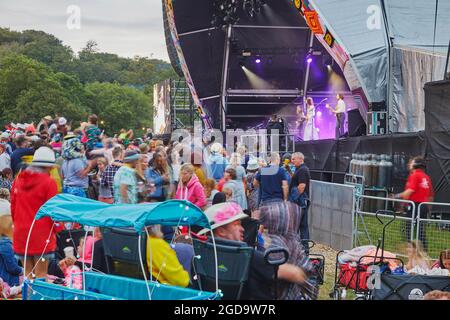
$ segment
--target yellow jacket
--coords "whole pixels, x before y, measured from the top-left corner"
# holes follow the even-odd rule
[[[175,252],[165,240],[156,237],[150,236],[147,241],[146,259],[148,267],[152,266],[152,275],[154,279],[161,283],[182,287],[187,287],[189,284],[189,276],[188,272],[184,270],[177,257]]]
[[[60,175],[57,167],[53,167],[51,170],[50,175],[55,181],[57,185],[58,194],[62,192],[62,184],[61,177]],[[23,162],[27,164],[27,165],[31,165],[33,157],[33,155],[28,155],[30,156],[24,156],[21,158]]]

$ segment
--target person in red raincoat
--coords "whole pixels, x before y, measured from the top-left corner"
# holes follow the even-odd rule
[[[20,172],[16,178],[12,186],[11,199],[11,213],[14,225],[13,242],[13,248],[16,255],[21,261],[25,268],[24,273],[25,276],[34,275],[38,278],[45,278],[47,274],[48,264],[49,259],[54,258],[54,252],[56,248],[56,242],[55,229],[53,225],[53,221],[48,217],[36,220],[29,240],[27,252],[26,249],[27,239],[32,223],[39,208],[48,200],[57,194],[57,185],[54,179],[50,175],[50,171],[55,165],[55,156],[53,151],[47,147],[41,147],[35,152],[31,166]],[[28,256],[25,265],[25,254]]]

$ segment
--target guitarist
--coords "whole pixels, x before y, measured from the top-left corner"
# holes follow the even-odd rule
[[[346,108],[343,95],[341,94],[337,94],[337,97],[338,101],[335,109],[334,109],[327,104],[326,103],[326,108],[336,115],[336,139],[338,139],[342,136],[344,135],[344,124]]]

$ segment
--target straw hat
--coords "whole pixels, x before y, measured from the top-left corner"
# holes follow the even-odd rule
[[[212,206],[205,211],[205,213],[211,225],[211,230],[213,230],[217,228],[228,224],[232,222],[246,218],[248,215],[243,213],[242,209],[238,204],[231,202],[226,202],[224,203],[220,203]],[[210,229],[206,228],[201,230],[198,234],[201,235],[207,233]]]
[[[55,166],[56,158],[55,160],[55,155],[53,150],[47,147],[40,147],[35,153],[32,160],[31,165],[41,167],[51,167]]]

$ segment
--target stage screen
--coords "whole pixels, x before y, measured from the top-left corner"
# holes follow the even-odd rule
[[[170,96],[170,92],[171,88],[170,84],[170,80],[166,80],[154,85],[153,103],[154,107],[154,111],[153,130],[155,134],[163,134],[170,133],[171,129],[171,119]]]

